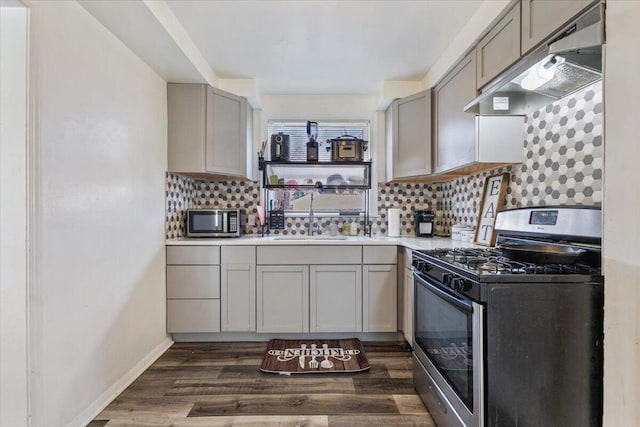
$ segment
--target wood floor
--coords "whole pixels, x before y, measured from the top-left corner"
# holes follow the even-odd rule
[[[176,343],[88,425],[91,427],[158,426],[202,427],[207,426],[336,426],[436,426],[412,386],[411,354],[406,343],[362,343],[371,367],[369,371],[351,374],[302,374],[289,376],[261,373],[259,368],[267,343]]]

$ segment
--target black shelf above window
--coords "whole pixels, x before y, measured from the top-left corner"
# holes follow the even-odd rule
[[[371,161],[338,161],[312,162],[290,161],[261,161],[261,169],[263,173],[263,189],[311,189],[320,187],[327,190],[367,190],[371,188]],[[322,185],[317,185],[318,181]]]

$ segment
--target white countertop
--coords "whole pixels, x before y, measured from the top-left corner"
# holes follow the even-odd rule
[[[236,245],[350,245],[394,245],[406,247],[413,250],[460,247],[479,247],[472,243],[452,240],[448,237],[421,238],[417,237],[398,237],[374,236],[370,237],[360,236],[347,237],[343,236],[332,237],[326,236],[317,236],[312,239],[304,236],[268,236],[262,237],[254,235],[247,235],[236,238],[182,238],[166,240],[166,245],[223,245],[227,246]]]

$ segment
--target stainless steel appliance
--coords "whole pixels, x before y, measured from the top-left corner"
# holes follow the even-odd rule
[[[362,161],[364,158],[364,153],[367,149],[368,141],[363,140],[350,135],[343,135],[342,137],[326,140],[331,145],[327,147],[327,151],[331,151],[332,161]]]
[[[503,211],[497,216],[498,248],[439,249],[413,252],[415,288],[414,311],[414,385],[439,426],[555,426],[572,427],[599,426],[602,422],[603,280],[600,272],[601,210],[561,206],[557,208],[531,208]],[[517,261],[505,255],[500,245],[512,247],[524,246],[529,253],[527,261]],[[565,264],[566,253],[580,252],[580,257]]]
[[[433,237],[434,233],[435,225],[435,216],[432,211],[428,210],[415,210],[415,232],[417,237]]]
[[[281,132],[277,134],[271,135],[271,160],[278,161],[289,161],[290,145],[290,135]]]
[[[206,209],[189,209],[187,212],[187,237],[239,237],[241,233],[241,215],[240,210],[222,209],[218,210]]]

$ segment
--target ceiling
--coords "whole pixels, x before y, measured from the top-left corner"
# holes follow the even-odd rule
[[[482,0],[439,1],[435,0],[393,1],[283,1],[226,1],[167,0],[166,3],[218,78],[255,79],[259,93],[267,94],[378,94],[384,80],[421,80],[456,35],[481,5]]]
[[[340,94],[379,95],[384,102],[387,87],[405,87],[404,92],[392,93],[391,98],[413,93],[422,87],[424,80],[440,73],[472,42],[509,2],[508,0],[178,0],[76,0],[92,15],[165,79],[170,82],[207,83],[253,99],[260,94]]]

